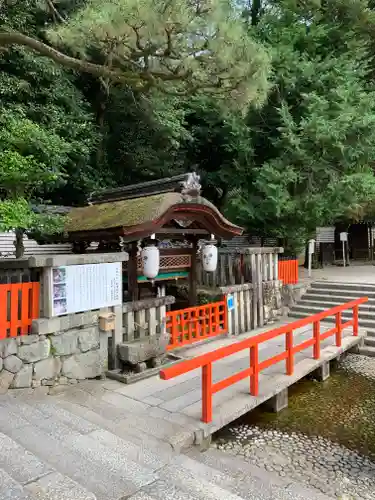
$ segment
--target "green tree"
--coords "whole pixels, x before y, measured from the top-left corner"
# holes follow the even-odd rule
[[[3,195],[0,205],[0,230],[5,231],[16,230],[16,257],[21,257],[23,253],[23,246],[22,241],[24,232],[41,228],[46,232],[55,231],[60,224],[57,218],[47,215],[38,215],[32,209],[30,202],[39,189],[47,185],[52,186],[62,178],[59,167],[64,159],[69,147],[65,141],[53,133],[47,132],[35,123],[20,114],[17,116],[13,113],[3,112],[0,121],[0,185]]]
[[[22,45],[52,59],[60,65],[106,79],[124,83],[137,90],[147,91],[151,88],[158,88],[167,93],[178,94],[195,93],[203,89],[221,97],[231,98],[234,102],[263,99],[268,87],[268,58],[263,48],[250,37],[229,2],[224,0],[179,0],[172,2],[165,0],[87,0],[82,8],[48,31],[48,39],[54,46],[4,23],[0,32],[0,46]],[[98,64],[90,55],[98,52],[102,60]]]
[[[237,198],[231,198],[231,213],[250,230],[287,239],[287,245],[294,251],[298,250],[319,225],[329,224],[341,217],[352,207],[364,203],[375,195],[375,185],[372,167],[375,157],[375,99],[374,91],[368,80],[370,58],[368,54],[368,37],[359,30],[358,17],[345,15],[345,3],[331,2],[330,8],[324,9],[312,4],[302,10],[287,4],[264,15],[256,27],[262,41],[272,47],[274,83],[266,104],[259,110],[251,110],[248,116],[248,124],[252,131],[254,152],[253,168],[249,170],[246,186]],[[363,2],[356,4],[365,9]],[[347,8],[352,12],[351,2]]]
[[[51,202],[67,204],[79,203],[85,199],[88,190],[93,189],[97,175],[89,160],[97,137],[94,125],[94,117],[77,84],[77,79],[60,68],[52,61],[32,53],[21,47],[14,47],[2,53],[0,61],[0,230],[17,230],[17,257],[22,253],[22,236],[25,231],[40,229],[48,233],[60,227],[59,218],[35,213],[31,208],[32,204]],[[0,9],[0,21],[10,29],[21,29],[37,37],[51,18],[46,10],[38,8],[39,3],[25,1],[10,4],[8,9]]]

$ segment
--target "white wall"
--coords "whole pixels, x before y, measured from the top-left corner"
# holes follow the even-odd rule
[[[35,240],[29,239],[25,236],[24,238],[25,254],[24,256],[27,257],[32,255],[49,254],[64,254],[71,253],[71,244],[51,244],[39,245]],[[0,258],[15,258],[15,248],[13,244],[15,237],[14,232],[9,232],[7,233],[0,233]]]

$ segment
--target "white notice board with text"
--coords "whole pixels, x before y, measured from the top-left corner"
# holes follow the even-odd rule
[[[52,311],[53,316],[93,310],[122,304],[122,269],[121,262],[115,263],[88,264],[57,267],[51,269]]]

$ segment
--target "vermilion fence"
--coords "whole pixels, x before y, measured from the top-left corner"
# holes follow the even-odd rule
[[[22,335],[26,335],[30,333],[32,320],[39,317],[39,298],[40,284],[37,282],[29,283],[5,284],[0,284],[0,339]]]
[[[170,336],[170,343],[167,349],[169,350],[173,349],[218,335],[223,334],[228,332],[228,318],[226,301],[222,301],[189,308],[180,310],[167,312],[166,317],[167,318],[166,329]]]
[[[320,343],[334,334],[336,346],[341,346],[343,329],[352,326],[354,336],[358,336],[358,313],[359,305],[367,301],[368,297],[363,297],[300,320],[294,322],[231,345],[223,347],[190,360],[185,361],[160,371],[160,376],[164,381],[173,378],[198,368],[202,368],[202,421],[208,423],[212,421],[212,395],[244,379],[249,378],[251,395],[257,396],[259,392],[259,373],[265,369],[284,360],[286,364],[286,373],[292,376],[294,369],[294,355],[299,352],[312,346],[314,359],[320,359]],[[216,383],[212,382],[212,363],[246,349],[250,350],[250,360],[249,367],[227,378]],[[261,362],[258,360],[259,345],[281,335],[285,335],[285,351]],[[293,330],[313,323],[313,337],[297,345],[293,345]],[[334,327],[320,334],[320,321],[331,316],[336,316],[336,323]],[[353,318],[342,324],[342,312],[348,309],[353,309]]]
[[[282,281],[284,285],[291,284],[298,284],[298,259],[292,259],[290,260],[278,260],[278,278]]]

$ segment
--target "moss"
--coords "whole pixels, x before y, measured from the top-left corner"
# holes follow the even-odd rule
[[[241,228],[232,224],[222,216],[215,206],[204,198],[200,197],[194,198],[188,200],[180,193],[170,192],[155,195],[112,202],[103,203],[72,209],[69,214],[69,218],[65,223],[64,230],[69,233],[81,231],[88,231],[136,226],[149,222],[155,222],[175,205],[183,204],[189,204],[205,206],[216,214],[222,222],[234,229],[241,231]]]
[[[99,204],[73,209],[69,215],[69,220],[64,227],[67,232],[82,231],[87,231],[99,229],[108,229],[117,227],[138,225],[155,220],[162,215],[172,206],[182,201],[182,196],[177,193],[165,193],[144,197]]]

